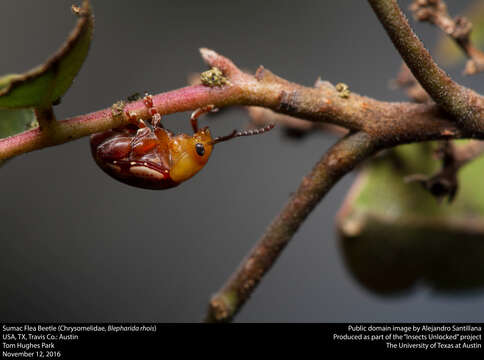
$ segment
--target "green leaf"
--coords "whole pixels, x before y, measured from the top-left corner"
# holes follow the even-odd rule
[[[338,224],[344,256],[349,269],[358,281],[372,291],[382,294],[392,294],[409,290],[415,284],[423,282],[433,288],[443,292],[452,292],[484,288],[484,193],[483,189],[484,155],[459,170],[459,190],[453,203],[439,202],[418,183],[405,183],[404,177],[416,173],[432,175],[440,168],[440,162],[433,157],[434,143],[402,145],[381,158],[374,160],[360,173],[338,215]]]
[[[81,8],[73,8],[79,19],[75,28],[63,46],[48,60],[43,64],[21,75],[15,74],[10,74],[0,78],[0,108],[16,108],[37,107],[44,108],[48,107],[62,96],[68,90],[81,67],[88,53],[93,31],[93,18],[89,2],[88,0],[84,0]]]
[[[35,116],[34,111],[30,109],[0,109],[0,138],[3,138],[17,134],[27,130],[29,130],[38,126]]]

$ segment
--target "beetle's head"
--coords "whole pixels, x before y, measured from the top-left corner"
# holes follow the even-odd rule
[[[187,180],[198,172],[207,162],[211,154],[214,144],[209,129],[206,127],[194,133],[192,136],[184,135],[185,134],[179,135],[176,142],[177,144],[176,148],[172,150],[172,166],[170,172],[171,178],[176,182],[181,182]]]
[[[263,128],[243,131],[234,131],[228,135],[219,137],[212,139],[209,129],[206,127],[197,131],[191,136],[183,134],[178,136],[174,142],[175,147],[171,149],[172,164],[170,172],[171,179],[178,183],[186,180],[195,175],[207,162],[215,144],[239,137],[261,134],[272,129],[275,125],[271,124]]]

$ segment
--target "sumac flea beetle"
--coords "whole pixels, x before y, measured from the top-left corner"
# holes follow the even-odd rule
[[[275,125],[269,125],[264,128],[239,132],[234,130],[231,134],[213,139],[207,126],[198,130],[198,118],[203,114],[215,110],[214,105],[209,105],[193,112],[191,116],[191,124],[194,132],[192,136],[185,134],[175,135],[163,127],[161,123],[161,116],[153,106],[153,101],[151,95],[147,95],[142,99],[151,116],[150,124],[146,124],[143,120],[137,120],[135,116],[125,111],[125,114],[131,122],[129,125],[92,135],[90,139],[92,154],[96,162],[107,174],[120,181],[129,185],[149,189],[165,189],[174,187],[192,177],[201,170],[208,160],[215,144],[238,137],[260,134],[272,129]]]

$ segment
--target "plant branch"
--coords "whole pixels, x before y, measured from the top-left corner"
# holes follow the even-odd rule
[[[310,174],[303,179],[297,191],[290,199],[278,216],[273,220],[262,237],[241,264],[237,270],[223,287],[211,300],[206,318],[206,322],[221,322],[230,321],[247,300],[264,275],[272,266],[297,230],[314,208],[337,181],[365,159],[374,154],[378,149],[377,143],[368,135],[362,132],[358,132],[347,135],[335,144],[322,158],[315,166]]]
[[[418,103],[432,102],[432,100],[428,94],[423,88],[420,84],[415,78],[406,64],[402,63],[401,67],[396,79],[394,80],[394,84],[398,87],[406,90],[406,93],[409,98]]]
[[[39,124],[39,128],[44,131],[51,131],[52,127],[56,125],[56,120],[52,106],[50,106],[46,108],[35,108],[34,111],[36,118],[36,119]]]
[[[475,130],[482,126],[481,122],[482,116],[482,106],[483,100],[481,96],[453,81],[435,62],[411,28],[407,20],[395,0],[368,0],[373,9],[399,53],[415,77],[435,102],[466,128],[470,130]]]
[[[484,53],[475,47],[470,40],[470,36],[472,28],[472,24],[467,18],[460,16],[453,19],[449,16],[445,2],[441,0],[415,0],[412,4],[410,8],[413,13],[416,20],[424,22],[428,22],[438,27],[451,38],[455,41],[455,42],[469,59],[463,74],[472,75],[484,70]]]
[[[235,105],[261,106],[277,112],[316,122],[333,124],[354,131],[363,131],[383,142],[395,145],[409,142],[466,137],[484,138],[484,121],[479,120],[474,131],[463,130],[434,104],[394,103],[379,101],[353,93],[344,98],[330,82],[319,82],[317,87],[305,87],[282,79],[261,67],[254,76],[241,71],[228,59],[212,51],[205,50],[201,53],[210,66],[219,66],[229,78],[230,83],[220,86],[194,85],[153,96],[153,102],[156,109],[163,115],[191,110],[211,104],[220,107]],[[126,104],[117,102],[110,108],[56,122],[52,131],[44,131],[40,128],[35,129],[0,140],[0,160],[8,159],[20,154],[50,146],[57,145],[95,133],[128,124],[128,120],[124,114],[124,108],[138,118],[148,119],[150,116],[141,100]]]
[[[253,106],[248,106],[247,110],[250,117],[251,123],[255,128],[258,128],[277,123],[280,126],[284,127],[285,129],[298,132],[302,136],[316,131],[323,132],[327,132],[340,135],[346,134],[347,130],[341,127],[334,125],[321,122],[314,122],[275,112],[269,109]]]
[[[484,154],[484,142],[482,141],[473,140],[463,145],[454,147],[454,156],[458,164],[459,169],[460,168],[468,163]]]
[[[405,178],[406,182],[416,181],[420,183],[423,187],[439,200],[448,197],[449,203],[453,201],[459,188],[458,173],[461,168],[478,157],[484,154],[484,142],[472,140],[464,145],[457,145],[450,141],[443,141],[436,154],[442,158],[442,167],[438,172],[432,175],[416,174],[410,175]]]
[[[231,279],[211,303],[208,320],[223,321],[230,320],[245,302],[264,274],[268,271],[290,239],[311,211],[338,180],[362,161],[380,149],[392,147],[403,143],[442,139],[475,138],[484,139],[484,125],[482,119],[476,117],[472,118],[477,125],[471,130],[461,127],[435,104],[393,103],[380,101],[348,92],[345,86],[336,87],[326,81],[318,81],[316,87],[305,87],[285,80],[260,67],[254,76],[243,72],[228,59],[208,49],[201,49],[202,56],[212,70],[205,74],[203,83],[152,96],[154,106],[161,115],[192,110],[211,104],[220,107],[236,105],[264,107],[273,111],[318,123],[328,123],[350,130],[349,134],[330,149],[313,170],[302,182],[298,190],[269,227],[265,234]],[[120,102],[107,109],[57,122],[46,129],[42,124],[39,128],[0,140],[0,160],[45,147],[59,144],[98,132],[128,124],[125,110],[140,120],[151,117],[141,100],[128,103]],[[48,114],[37,113],[43,124],[48,123]],[[482,104],[474,103],[477,108]]]

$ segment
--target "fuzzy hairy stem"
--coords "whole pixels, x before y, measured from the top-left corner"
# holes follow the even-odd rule
[[[442,139],[475,138],[484,139],[484,120],[473,113],[471,118],[476,126],[471,128],[462,126],[440,108],[439,104],[430,103],[424,104],[383,102],[356,94],[341,86],[334,86],[328,82],[318,81],[316,87],[305,87],[280,78],[262,67],[253,75],[242,72],[228,59],[208,49],[201,49],[202,57],[214,70],[199,84],[153,96],[153,106],[163,115],[196,109],[211,104],[220,107],[236,105],[264,107],[280,113],[315,122],[333,124],[349,130],[350,134],[334,145],[303,181],[299,189],[269,227],[265,234],[221,292],[212,299],[207,320],[216,321],[229,321],[245,302],[265,274],[276,260],[285,246],[311,211],[338,180],[361,162],[375,153],[378,149],[387,148],[406,143]],[[125,109],[136,118],[148,119],[150,115],[142,101],[127,103],[120,102],[107,109],[57,122],[47,130],[39,128],[0,140],[0,161],[30,151],[59,144],[98,132],[125,125],[129,122],[125,115]],[[480,102],[474,102],[473,106],[478,110],[484,108]]]
[[[400,88],[405,90],[406,93],[409,98],[418,103],[432,102],[432,100],[426,91],[422,87],[418,81],[415,78],[406,64],[403,62],[401,66],[400,70],[394,82],[395,85]]]
[[[247,300],[261,279],[272,266],[303,222],[314,208],[337,181],[365,159],[375,153],[378,149],[377,144],[369,135],[362,132],[358,132],[347,135],[335,144],[322,158],[315,166],[310,174],[303,179],[297,191],[290,199],[278,216],[273,220],[262,237],[225,285],[211,300],[206,318],[206,322],[223,322],[230,321]]]
[[[153,96],[153,102],[156,109],[163,115],[191,110],[211,104],[220,107],[235,105],[248,105],[265,107],[277,112],[315,122],[329,123],[354,131],[363,131],[383,142],[390,142],[394,145],[411,142],[466,137],[484,138],[484,121],[480,118],[474,131],[462,130],[444,113],[434,104],[395,103],[379,101],[353,93],[344,98],[330,82],[319,82],[317,87],[305,87],[282,79],[261,67],[254,76],[242,72],[228,59],[210,50],[202,49],[202,55],[209,65],[219,67],[230,80],[230,84],[213,87],[202,85],[194,85]],[[0,160],[8,159],[20,154],[70,141],[98,132],[128,124],[128,120],[124,114],[124,108],[138,118],[150,118],[147,110],[142,101],[127,103],[116,103],[110,108],[56,122],[54,128],[47,132],[39,128],[0,140]]]
[[[247,110],[250,117],[251,123],[255,128],[267,126],[267,125],[276,123],[286,129],[297,131],[301,135],[317,131],[322,132],[326,132],[341,135],[348,133],[346,129],[333,125],[321,122],[313,122],[287,115],[273,112],[272,110],[260,107],[252,106],[248,106]]]
[[[474,92],[454,82],[435,62],[420,40],[416,36],[398,5],[396,0],[368,0],[374,11],[396,48],[415,77],[435,102],[466,128],[472,131],[482,126],[482,97]]]
[[[463,52],[469,59],[463,74],[472,75],[484,70],[484,53],[475,47],[470,40],[470,36],[472,29],[472,23],[466,18],[460,15],[454,19],[451,18],[447,10],[447,6],[443,0],[414,0],[410,8],[416,20],[424,22],[428,22],[436,26],[453,39]]]

